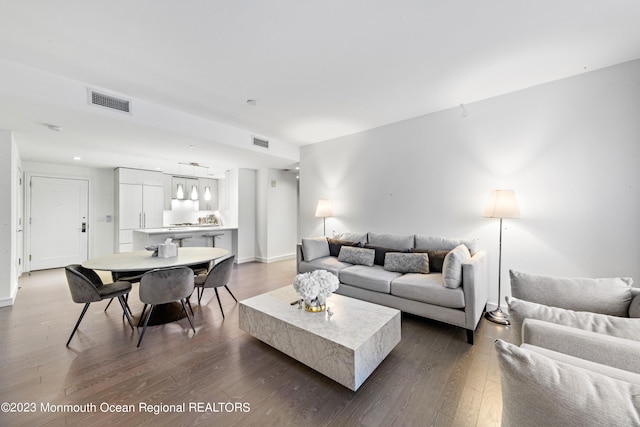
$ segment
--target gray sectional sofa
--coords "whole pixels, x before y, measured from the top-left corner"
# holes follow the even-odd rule
[[[405,235],[369,232],[365,233],[342,233],[331,238],[324,237],[303,239],[297,250],[297,269],[300,274],[323,268],[339,277],[340,286],[336,293],[382,305],[392,307],[408,313],[436,320],[466,329],[468,343],[473,344],[474,332],[487,303],[488,287],[487,252],[478,251],[476,240],[413,235]]]

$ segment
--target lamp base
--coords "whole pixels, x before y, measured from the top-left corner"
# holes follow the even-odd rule
[[[508,315],[503,312],[499,306],[498,308],[490,312],[486,312],[485,314],[485,318],[495,323],[503,325],[510,325],[511,323],[508,317]]]

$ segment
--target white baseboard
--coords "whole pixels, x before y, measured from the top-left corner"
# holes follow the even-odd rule
[[[0,299],[0,307],[5,307],[14,305],[17,294],[18,286],[16,285],[14,289],[15,289],[12,296],[5,298]]]
[[[253,262],[251,261],[260,262],[265,264],[269,264],[273,262],[283,261],[289,259],[295,259],[296,255],[294,251],[294,253],[268,258],[263,257],[245,258],[241,259],[243,260],[238,260],[238,264],[245,262]]]

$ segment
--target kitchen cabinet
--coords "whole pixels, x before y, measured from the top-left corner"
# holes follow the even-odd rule
[[[117,252],[127,252],[132,250],[133,244],[133,229],[162,227],[163,223],[164,197],[163,174],[159,172],[118,168],[116,172],[116,234],[115,239]]]
[[[192,192],[195,186],[196,192],[198,192],[198,179],[185,177],[173,176],[172,179],[172,190],[171,196],[173,199],[186,200],[192,200]],[[182,187],[182,194],[179,194],[179,187]]]

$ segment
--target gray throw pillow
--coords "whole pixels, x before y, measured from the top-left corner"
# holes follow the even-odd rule
[[[302,249],[305,261],[311,261],[318,258],[325,257],[330,255],[329,245],[325,237],[320,237],[316,238],[302,238]]]
[[[462,283],[462,264],[471,258],[470,252],[465,245],[461,244],[456,247],[447,254],[444,260],[442,273],[445,287],[454,289],[459,287]]]
[[[640,342],[640,319],[634,318],[626,318],[590,312],[576,311],[543,305],[510,297],[506,297],[511,321],[512,341],[518,345],[522,343],[522,324],[525,318],[535,319],[594,332],[632,340]]]
[[[632,296],[631,291],[632,278],[570,278],[535,275],[510,270],[511,286],[511,295],[516,298],[540,304],[568,309],[576,311],[583,311],[627,317]]]
[[[419,249],[415,249],[415,248],[410,251],[416,253],[426,253],[429,258],[429,269],[431,273],[436,272],[442,272],[443,270],[444,259],[449,252],[448,250],[441,250]]]
[[[640,393],[640,385],[631,382],[621,381],[602,374],[561,362],[555,361],[544,356],[515,346],[498,339],[495,344],[500,370],[503,401],[502,426],[509,427],[570,426],[619,426],[636,425],[640,417],[640,400],[636,398]]]
[[[332,256],[338,257],[340,250],[342,246],[350,246],[361,247],[362,245],[358,242],[343,240],[331,238],[327,238],[330,254]]]
[[[385,258],[384,269],[388,271],[403,273],[418,273],[429,274],[429,259],[427,253],[407,253],[387,252]]]
[[[368,266],[373,266],[374,264],[375,251],[371,249],[360,248],[356,247],[342,246],[339,253],[338,260],[342,262],[353,264],[363,265]]]

